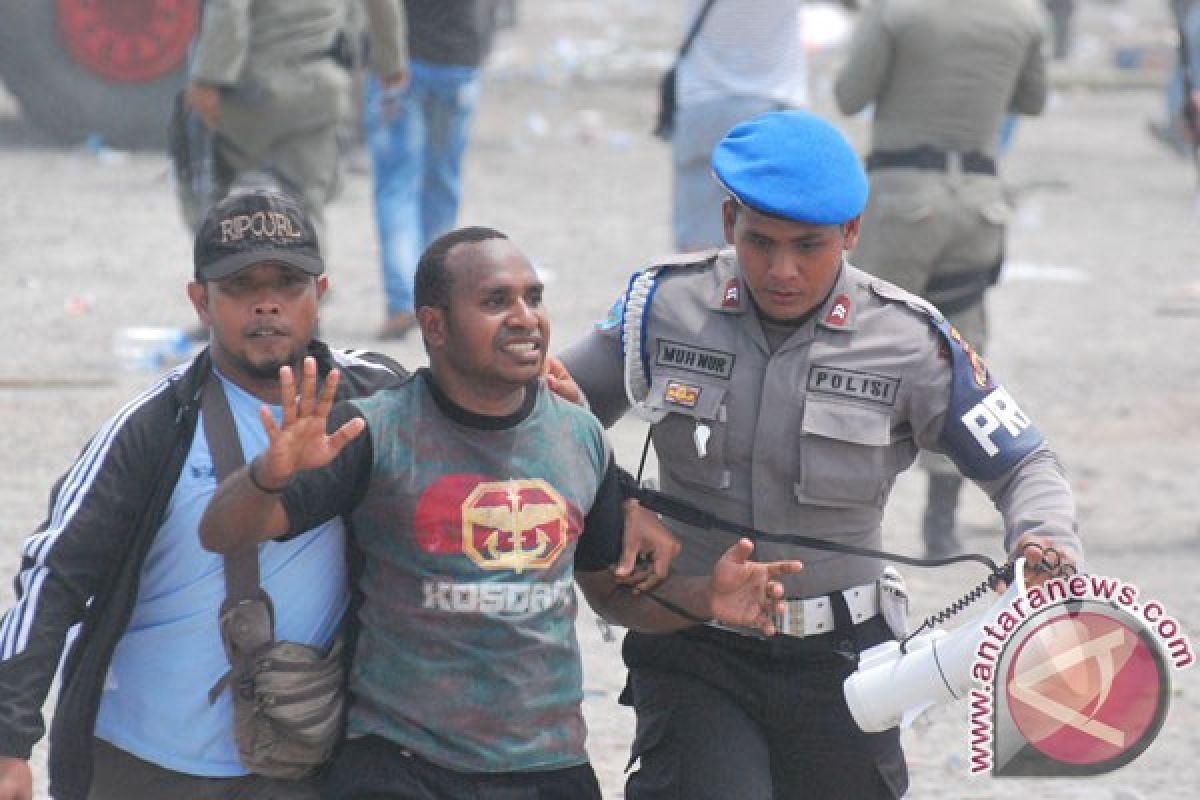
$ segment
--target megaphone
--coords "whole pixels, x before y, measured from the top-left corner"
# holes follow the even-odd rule
[[[963,697],[972,685],[972,663],[985,634],[983,626],[1025,593],[1023,571],[1025,559],[1020,557],[1014,564],[1012,580],[1006,591],[985,613],[952,631],[939,629],[913,637],[902,652],[900,642],[891,640],[864,651],[860,656],[859,668],[845,680],[843,687],[844,695],[853,718],[861,730],[868,733],[883,731],[909,721],[933,706]]]

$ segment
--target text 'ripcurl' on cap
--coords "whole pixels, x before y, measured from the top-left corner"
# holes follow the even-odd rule
[[[324,267],[314,226],[300,204],[285,194],[271,190],[249,190],[234,192],[210,208],[196,236],[194,251],[194,273],[197,281],[219,281],[253,265],[265,262],[282,263],[314,276],[322,274]]]
[[[759,212],[786,219],[818,225],[841,225],[863,212],[869,195],[867,177],[857,153],[839,130],[822,118],[805,111],[780,111],[763,114],[734,127],[715,148],[712,157],[712,167],[716,177],[739,202]]]

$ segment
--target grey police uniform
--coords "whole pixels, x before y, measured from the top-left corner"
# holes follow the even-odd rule
[[[323,235],[323,208],[334,196],[339,180],[337,130],[352,111],[352,75],[334,56],[339,34],[347,29],[351,0],[206,0],[200,29],[192,54],[190,80],[224,89],[215,143],[218,159],[230,167],[233,178],[252,171],[266,171],[281,182],[281,188],[301,201]],[[402,72],[406,59],[403,19],[397,0],[367,0],[365,7],[371,22],[372,67],[383,76]]]
[[[641,328],[642,363],[649,376],[645,407],[662,419],[652,427],[663,490],[735,522],[771,532],[791,532],[880,549],[883,508],[897,475],[912,464],[919,449],[946,451],[941,436],[950,411],[952,364],[944,336],[933,326],[943,318],[929,303],[847,264],[827,300],[775,350],[771,350],[731,249],[700,259],[659,266]],[[1018,474],[976,471],[977,478],[1005,516],[1009,549],[1020,534],[1034,527],[1074,546],[1074,511],[1056,460],[1043,443],[1031,449]],[[630,406],[623,388],[623,338],[626,299],[609,320],[562,356],[602,421],[610,423]],[[789,596],[808,597],[876,580],[882,564],[868,559],[763,542],[756,553],[763,560],[802,558],[807,569],[783,579]],[[730,541],[716,534],[685,530],[686,546],[674,566],[684,574],[707,574]],[[981,437],[1001,438],[1032,430],[1020,409],[1011,409],[1009,423]],[[970,470],[987,452],[981,444],[977,453],[950,453]],[[1048,507],[1039,495],[1044,483],[1065,489]]]
[[[950,317],[973,345],[982,349],[987,333],[982,299],[985,291],[996,279],[1003,256],[1004,230],[1010,211],[994,160],[998,132],[1006,113],[1038,114],[1043,108],[1048,90],[1042,49],[1043,20],[1036,4],[1024,0],[993,0],[967,3],[938,0],[889,0],[873,4],[863,12],[834,85],[840,111],[854,114],[874,104],[868,165],[872,191],[852,260],[863,269],[930,300]]]
[[[826,301],[774,348],[746,288],[733,250],[678,259],[636,276],[605,322],[562,356],[601,420],[608,425],[630,407],[625,381],[651,418],[663,490],[726,519],[773,533],[793,533],[879,549],[884,506],[897,474],[912,464],[920,448],[947,452],[989,493],[1006,519],[1007,545],[1032,528],[1078,551],[1072,499],[1059,465],[1031,423],[933,307],[918,297],[846,264]],[[789,605],[788,634],[764,640],[739,632],[700,628],[668,636],[628,635],[625,645],[632,702],[638,707],[639,731],[633,754],[643,762],[627,788],[627,797],[769,797],[782,786],[805,786],[803,797],[900,796],[908,782],[896,731],[865,736],[849,720],[839,686],[854,667],[854,652],[892,636],[879,617],[875,583],[884,566],[876,560],[763,542],[756,547],[757,559],[802,558],[805,571],[784,579]],[[666,520],[685,545],[672,569],[688,575],[708,572],[732,538]],[[753,770],[755,746],[745,744],[738,731],[748,714],[770,745],[769,769]],[[842,591],[853,626],[836,628],[833,593]],[[656,794],[649,785],[684,787],[679,795]],[[625,377],[625,352],[637,353],[629,364],[641,370]],[[750,762],[729,769],[733,752]],[[673,704],[684,692],[696,702]]]
[[[999,130],[1006,113],[1040,114],[1048,92],[1042,48],[1043,21],[1036,4],[1025,0],[989,0],[985,2],[947,2],[943,0],[883,0],[864,10],[835,83],[836,100],[843,113],[856,113],[873,104],[870,153],[867,162],[872,191],[852,259],[863,269],[933,301],[981,353],[986,349],[987,323],[984,294],[998,279],[1003,261],[1005,228],[1011,210],[993,158]],[[960,549],[953,524],[961,480],[950,461],[924,452],[920,463],[930,474],[923,530],[927,555],[945,555]]]

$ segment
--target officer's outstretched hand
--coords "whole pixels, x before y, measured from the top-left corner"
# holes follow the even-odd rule
[[[763,563],[749,560],[755,546],[751,540],[743,538],[728,549],[714,565],[710,583],[712,616],[725,625],[756,628],[768,636],[776,634],[774,616],[783,611],[784,586],[776,578],[797,573],[803,568],[802,562],[795,560]]]
[[[280,368],[282,423],[277,425],[268,407],[260,408],[260,418],[269,439],[268,448],[254,460],[251,466],[259,483],[269,487],[283,487],[297,472],[324,466],[332,461],[345,446],[365,429],[365,421],[360,417],[348,421],[332,434],[326,434],[327,419],[333,404],[340,375],[336,369],[331,370],[318,397],[316,361],[311,357],[306,357],[303,363],[303,373],[299,391],[296,386],[292,368],[285,366]]]
[[[634,594],[650,590],[662,583],[668,576],[671,564],[680,551],[681,545],[678,539],[669,531],[656,514],[645,509],[634,498],[623,501],[624,527],[622,553],[613,574],[617,584],[633,588]]]

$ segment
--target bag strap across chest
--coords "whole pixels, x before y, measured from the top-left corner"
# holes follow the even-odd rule
[[[274,639],[274,610],[269,596],[260,586],[258,544],[254,542],[224,556],[226,595],[219,614],[221,637],[233,671],[237,671],[254,652]],[[203,426],[218,483],[245,464],[244,456],[231,410],[221,382],[214,374],[209,376],[201,396]],[[230,676],[226,674],[210,692],[210,699],[220,694]]]
[[[214,471],[218,484],[246,463],[230,407],[220,380],[211,375],[202,393],[202,413],[204,430],[213,462]],[[224,556],[224,566],[227,596],[225,607],[243,600],[255,599],[260,591],[260,579],[257,542],[241,548]]]
[[[686,35],[682,41],[676,61],[677,64],[687,54],[698,35],[708,14],[715,4],[716,0],[707,0],[694,19]]]

